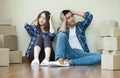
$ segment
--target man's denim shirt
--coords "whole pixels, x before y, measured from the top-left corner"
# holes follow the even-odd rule
[[[89,13],[91,12],[85,12],[83,16],[84,20],[82,21],[80,21],[76,23],[76,35],[85,53],[86,52],[90,52],[90,51],[88,47],[86,38],[85,33],[86,28],[88,27],[91,22],[93,18],[93,15]],[[65,34],[66,32],[67,35],[69,39],[69,29],[67,26]],[[58,33],[60,31],[59,29]]]

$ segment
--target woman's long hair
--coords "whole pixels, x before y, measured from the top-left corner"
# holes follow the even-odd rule
[[[45,31],[48,31],[49,33],[50,25],[49,21],[50,19],[50,12],[48,11],[44,11],[42,12],[38,15],[37,22],[37,29],[38,27],[41,32],[41,30],[40,26],[41,26],[39,23],[39,18],[40,18],[42,13],[44,13],[46,17],[46,22],[44,27]]]

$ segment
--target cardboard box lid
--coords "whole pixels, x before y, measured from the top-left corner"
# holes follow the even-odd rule
[[[12,19],[7,19],[3,18],[5,19],[0,19],[0,25],[7,26],[9,25],[10,27],[12,23]]]

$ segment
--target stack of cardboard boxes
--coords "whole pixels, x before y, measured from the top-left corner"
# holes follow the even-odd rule
[[[9,66],[9,63],[22,63],[22,52],[20,51],[18,51],[18,42],[17,44],[18,41],[16,33],[16,26],[11,26],[11,19],[0,19],[0,66]]]
[[[101,64],[101,68],[104,69],[115,70],[120,69],[120,29],[117,22],[113,20],[109,20],[111,21],[107,21],[101,22],[101,24],[103,28],[100,29],[100,37],[98,41],[98,46],[99,44],[98,49],[100,49],[102,50]]]

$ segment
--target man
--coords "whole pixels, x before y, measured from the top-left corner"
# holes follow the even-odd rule
[[[92,20],[93,16],[88,12],[79,12],[71,10],[63,10],[60,16],[62,21],[62,23],[59,29],[58,30],[58,35],[57,39],[56,48],[55,59],[61,64],[67,63],[73,65],[93,65],[99,63],[101,59],[101,57],[99,53],[90,53],[87,43],[85,33],[87,27],[88,27]],[[83,17],[84,20],[76,23],[74,16],[75,15],[77,15]]]

